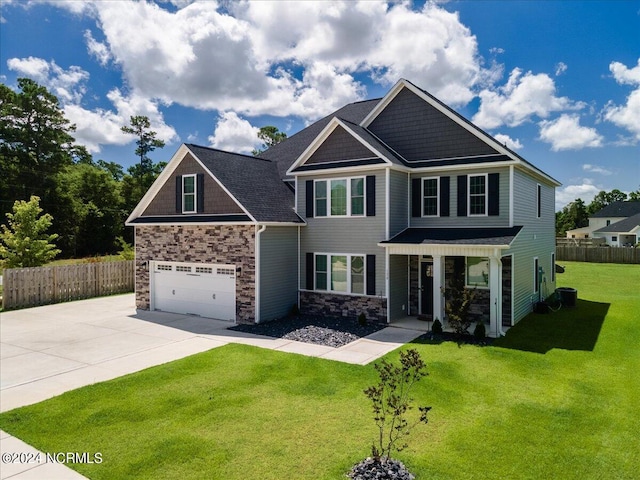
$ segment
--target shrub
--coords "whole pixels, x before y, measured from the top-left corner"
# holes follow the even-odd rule
[[[486,330],[485,325],[483,321],[478,321],[474,329],[474,330],[473,334],[475,338],[480,339],[484,339],[486,335]]]
[[[135,251],[132,245],[125,241],[121,235],[116,238],[116,243],[120,246],[121,250],[117,253],[125,260],[134,260],[135,256]]]
[[[358,319],[358,324],[361,326],[366,326],[367,324],[367,320],[366,316],[363,312],[359,314]]]
[[[442,334],[443,332],[442,324],[438,318],[437,317],[433,323],[431,331],[434,334]]]

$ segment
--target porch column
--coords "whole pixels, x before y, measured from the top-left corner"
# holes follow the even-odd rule
[[[445,257],[440,255],[433,255],[433,321],[437,318],[444,324],[444,305],[442,289],[445,285]]]
[[[490,256],[489,261],[490,273],[489,271],[490,285],[490,323],[488,335],[492,337],[499,337],[501,330],[502,282],[501,260],[500,256]]]

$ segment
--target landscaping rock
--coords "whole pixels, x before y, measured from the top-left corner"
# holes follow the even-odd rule
[[[326,346],[337,348],[369,335],[385,327],[385,324],[370,323],[361,326],[356,319],[303,316],[299,317],[291,317],[270,322],[250,325],[236,325],[228,329],[261,335]]]
[[[346,477],[356,480],[414,480],[415,476],[408,471],[402,462],[392,459],[387,459],[383,461],[370,457],[355,465]]]

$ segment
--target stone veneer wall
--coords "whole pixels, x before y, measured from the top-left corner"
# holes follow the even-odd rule
[[[387,302],[386,298],[365,296],[340,295],[328,293],[305,291],[300,291],[300,313],[308,315],[313,315],[333,317],[347,317],[355,319],[364,312],[368,320],[383,323],[387,323]]]
[[[136,308],[147,310],[150,308],[149,261],[153,260],[181,262],[224,264],[232,264],[240,268],[236,281],[236,323],[254,323],[255,319],[255,228],[251,225],[214,225],[210,226],[135,226],[136,235],[135,242],[136,257],[135,264],[136,288]]]

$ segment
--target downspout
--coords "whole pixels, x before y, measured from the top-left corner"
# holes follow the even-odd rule
[[[255,322],[256,324],[260,323],[260,256],[260,241],[261,235],[259,235],[267,229],[266,225],[261,225],[259,229],[256,230],[255,253],[255,281],[254,279],[255,287]]]

